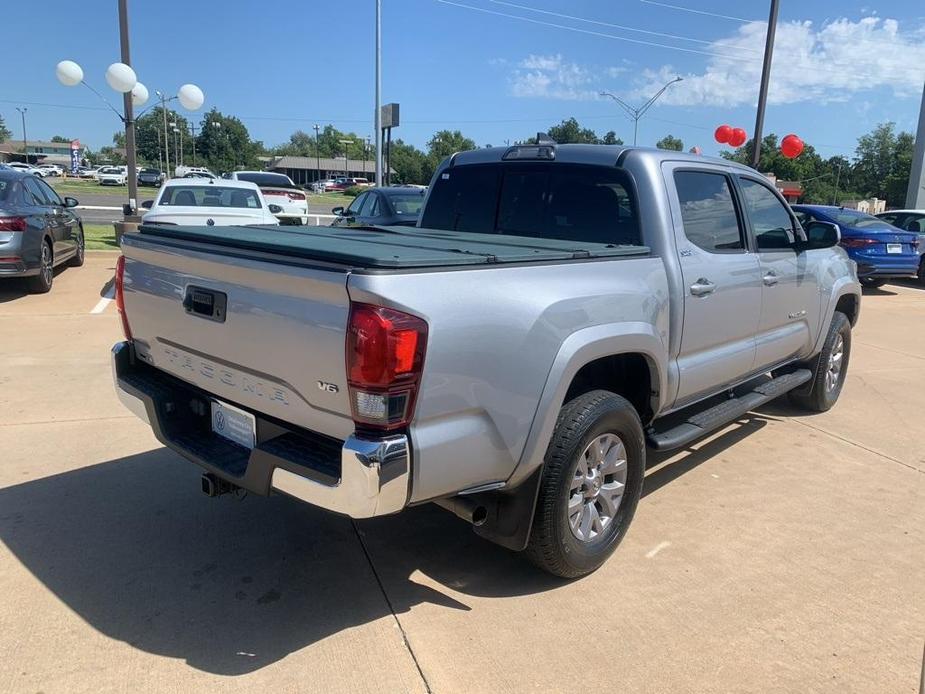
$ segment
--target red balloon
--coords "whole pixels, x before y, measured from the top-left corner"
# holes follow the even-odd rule
[[[725,124],[718,127],[715,131],[714,136],[716,141],[720,143],[728,143],[733,132],[731,126]]]
[[[804,148],[804,143],[796,134],[788,134],[782,139],[780,148],[783,155],[784,156],[789,159],[793,159],[801,154]]]
[[[743,145],[747,140],[747,134],[745,130],[741,128],[734,128],[731,135],[729,139],[729,144],[734,147],[739,147]]]

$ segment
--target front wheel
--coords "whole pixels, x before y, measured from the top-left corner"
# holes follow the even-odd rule
[[[886,284],[886,280],[869,277],[864,278],[860,278],[859,281],[863,288],[872,289],[880,288]]]
[[[574,578],[590,573],[600,567],[614,551],[626,533],[641,495],[645,466],[645,446],[642,426],[637,412],[627,400],[609,391],[595,390],[575,398],[563,406],[546,455],[527,555],[537,566],[556,576]]]
[[[792,403],[803,409],[815,412],[825,412],[833,407],[839,396],[846,378],[851,346],[851,324],[846,315],[836,310],[833,316],[825,342],[813,369],[813,377],[809,384],[791,392],[789,396]]]

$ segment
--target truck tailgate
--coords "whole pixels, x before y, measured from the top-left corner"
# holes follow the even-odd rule
[[[342,440],[353,432],[345,372],[345,339],[349,308],[346,269],[324,269],[218,254],[201,247],[197,249],[149,242],[141,235],[133,234],[123,238],[125,311],[139,359],[197,386],[221,400]]]

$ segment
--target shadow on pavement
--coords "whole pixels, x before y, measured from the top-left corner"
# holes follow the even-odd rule
[[[101,633],[153,654],[182,659],[199,670],[227,676],[253,672],[327,636],[427,603],[467,612],[467,604],[420,581],[419,574],[458,594],[487,597],[528,595],[562,587],[567,583],[540,572],[521,557],[477,537],[463,521],[432,505],[409,509],[399,515],[356,522],[316,509],[284,496],[206,499],[199,490],[198,468],[163,448],[0,489],[0,539],[29,571],[71,609]],[[753,415],[739,420],[742,425],[668,465],[657,467],[677,453],[652,454],[643,495],[652,493],[764,426],[766,421]]]
[[[4,278],[0,284],[0,303],[4,303],[16,300],[30,293],[26,279],[20,278]]]

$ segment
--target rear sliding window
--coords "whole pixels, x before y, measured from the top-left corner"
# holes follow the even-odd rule
[[[635,205],[626,175],[618,168],[566,164],[526,163],[454,166],[442,173],[435,182],[424,210],[421,226],[425,228],[512,235],[620,245],[642,245]]]
[[[157,205],[162,206],[187,206],[246,208],[256,209],[262,207],[256,191],[248,189],[230,188],[214,185],[178,185],[166,187]]]

